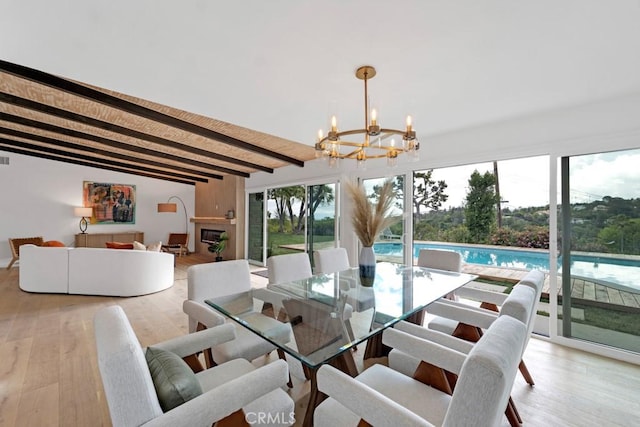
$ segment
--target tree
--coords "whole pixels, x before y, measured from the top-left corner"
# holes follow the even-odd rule
[[[448,186],[444,180],[436,181],[432,179],[433,169],[421,172],[414,172],[414,183],[413,202],[416,221],[420,216],[421,207],[437,211],[448,198],[448,195],[443,192]]]
[[[276,212],[278,219],[278,231],[283,234],[285,230],[285,222],[288,216],[291,222],[292,229],[294,225],[294,218],[292,206],[293,202],[299,193],[300,188],[304,191],[303,187],[297,186],[293,186],[289,187],[284,187],[269,190],[269,198],[274,200],[276,205]]]
[[[302,186],[292,186],[287,188],[288,192],[288,196],[286,202],[287,211],[289,215],[291,225],[292,233],[297,234],[301,231],[301,217],[304,218],[305,206],[305,188]],[[298,215],[298,224],[299,225],[295,226],[295,217],[293,211],[293,205],[296,200],[300,201],[300,207]]]
[[[640,218],[629,218],[624,215],[617,215],[612,217],[608,221],[609,225],[598,231],[598,240],[602,247],[605,248],[604,252],[609,252],[625,254],[638,254],[640,250],[639,246],[640,238]]]
[[[309,197],[310,197],[310,207],[309,205],[310,216],[314,217],[316,209],[321,205],[326,205],[333,202],[335,198],[334,192],[332,187],[328,185],[313,185],[311,189]]]
[[[280,233],[284,232],[285,211],[285,207],[283,195],[283,190],[285,189],[279,188],[274,189],[269,189],[268,193],[268,197],[274,201],[276,205],[276,215],[278,219],[278,230]]]
[[[495,191],[495,176],[488,171],[481,175],[476,169],[471,175],[469,181],[469,187],[466,198],[465,215],[466,225],[469,231],[470,237],[473,243],[487,242],[495,223],[497,197]]]
[[[308,198],[309,196],[309,214],[311,219],[315,219],[315,212],[320,205],[325,205],[334,201],[334,193],[332,187],[328,185],[315,185],[308,187],[309,191]],[[304,198],[304,187],[299,187],[301,191],[296,193],[296,197],[299,197],[300,201],[300,205],[296,228],[296,233],[301,233],[305,224],[305,218],[306,206]]]

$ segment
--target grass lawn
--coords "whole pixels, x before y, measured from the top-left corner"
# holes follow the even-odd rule
[[[278,233],[274,232],[269,232],[268,237],[268,256],[299,252],[298,250],[283,248],[280,246],[294,244],[303,245],[305,242],[305,234]],[[333,242],[334,240],[334,236],[321,236],[315,235],[313,238],[314,243]]]
[[[601,328],[630,334],[637,335],[640,330],[640,316],[636,313],[625,312],[586,305],[574,304],[575,308],[584,310],[584,319],[572,319],[573,322],[585,324]],[[492,280],[478,279],[476,281],[503,286],[505,287],[504,293],[510,293],[515,284],[508,282],[504,282]],[[541,302],[549,302],[549,298],[541,298]],[[548,313],[538,311],[538,314],[549,316]],[[559,320],[563,316],[559,314]]]

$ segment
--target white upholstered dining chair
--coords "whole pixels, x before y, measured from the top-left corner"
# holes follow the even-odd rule
[[[450,250],[432,249],[421,249],[418,256],[417,265],[423,267],[454,272],[462,272],[462,256],[458,253]],[[454,292],[447,294],[445,298],[452,300],[456,300],[456,296]]]
[[[294,402],[282,389],[288,378],[287,364],[279,360],[257,369],[246,360],[236,359],[195,374],[182,358],[200,351],[212,345],[221,344],[234,338],[234,328],[227,324],[168,340],[143,350],[121,306],[110,306],[99,310],[95,315],[94,324],[98,363],[112,424],[117,427],[146,425],[167,426],[209,426],[222,419],[228,422],[243,421],[251,414],[268,414],[268,423],[275,425],[292,425],[293,419]]]
[[[275,284],[289,282],[308,278],[312,276],[312,270],[310,260],[306,252],[295,253],[272,256],[267,259],[268,278],[269,284]]]
[[[250,291],[251,287],[250,269],[246,260],[231,260],[190,266],[187,271],[188,279],[188,299],[183,302],[183,311],[188,315],[190,332],[208,328],[219,325],[225,322],[225,318],[204,302],[204,300]],[[207,362],[221,363],[238,358],[243,358],[249,361],[272,352],[277,347],[242,326],[236,326],[236,339],[220,344],[210,349],[211,357],[207,357]],[[291,336],[291,330],[290,326],[259,312],[252,312],[249,307],[250,315],[260,320],[261,327],[265,330],[269,330],[276,339],[283,342],[288,342]]]
[[[306,253],[296,253],[274,256],[267,259],[268,276],[270,284],[275,284],[304,279],[312,276],[312,270],[309,258]],[[322,271],[322,273],[334,272],[340,270],[332,270],[332,268],[341,267],[344,263],[344,258],[341,257],[347,252],[345,251],[343,255],[340,251],[332,253],[325,264],[327,271]],[[354,334],[349,320],[353,314],[353,305],[344,303],[343,318],[349,337],[353,340]],[[328,262],[331,257],[331,263]]]
[[[304,253],[294,253],[272,256],[267,259],[268,277],[269,284],[276,284],[289,282],[308,278],[313,275],[310,260],[308,254]],[[342,312],[343,314],[342,318],[349,337],[352,341],[354,338],[354,333],[350,321],[353,314],[353,307],[349,304],[344,304]],[[303,369],[300,363],[287,358],[290,368],[292,374],[300,378],[308,379],[310,374]],[[278,310],[282,307],[273,307]]]
[[[319,249],[313,252],[315,273],[331,273],[346,270],[350,268],[348,254],[345,248],[338,248]]]
[[[526,325],[508,316],[501,316],[491,327],[479,342],[466,354],[396,329],[388,329],[383,332],[383,342],[420,360],[447,370],[459,376],[452,395],[437,389],[381,364],[374,365],[353,378],[328,365],[324,365],[317,371],[318,389],[329,396],[314,411],[314,425],[319,427],[332,426],[356,426],[369,425],[379,427],[418,426],[499,426],[509,398],[526,332]]]
[[[429,313],[436,316],[429,324],[429,329],[406,322],[400,322],[395,327],[406,332],[456,349],[462,352],[468,353],[475,342],[481,339],[485,331],[500,317],[511,317],[523,323],[527,328],[523,346],[519,349],[521,357],[518,367],[524,378],[531,385],[535,384],[522,359],[530,336],[539,298],[535,283],[538,279],[540,288],[545,275],[531,272],[523,282],[513,287],[510,294],[501,294],[505,297],[500,304],[502,309],[498,312],[479,307],[469,306],[462,302],[441,299],[428,306]],[[394,349],[389,355],[389,367],[409,375],[416,371],[420,361]],[[508,419],[512,426],[518,426],[522,423],[522,419],[513,400],[509,399],[509,403],[505,411]],[[452,322],[453,326],[449,328],[448,322]]]
[[[501,314],[506,314],[516,318],[522,313],[514,311],[512,304],[506,303],[514,298],[514,292],[522,296],[526,291],[517,291],[518,288],[523,287],[531,290],[532,295],[531,306],[526,319],[521,319],[527,326],[527,344],[533,330],[538,306],[546,274],[538,270],[531,270],[515,285],[510,294],[506,294],[482,289],[472,288],[467,285],[458,291],[458,295],[464,299],[474,300],[482,304],[480,308],[468,305],[462,301],[450,302],[441,301],[430,306],[428,310],[434,317],[428,323],[428,328],[449,334],[460,336],[465,335],[465,339],[476,340],[480,337],[481,329],[486,327]],[[521,373],[529,385],[534,385],[534,381],[524,362],[519,365]],[[471,327],[476,328],[480,332],[471,336],[466,332]]]

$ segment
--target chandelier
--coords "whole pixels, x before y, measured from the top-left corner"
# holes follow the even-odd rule
[[[396,166],[398,154],[406,153],[416,158],[419,145],[415,132],[412,127],[412,116],[407,116],[405,130],[381,128],[377,121],[377,113],[375,109],[371,110],[371,116],[369,121],[368,90],[367,82],[377,74],[373,66],[362,66],[357,69],[355,74],[357,78],[364,81],[364,128],[340,131],[338,130],[336,116],[332,117],[330,130],[325,137],[320,129],[318,133],[318,138],[315,145],[316,157],[323,157],[328,158],[330,167],[336,167],[339,159],[356,159],[358,167],[363,167],[366,159],[387,158],[388,166]],[[343,139],[343,137],[359,136],[360,142]],[[401,136],[401,141],[397,143],[392,137]]]

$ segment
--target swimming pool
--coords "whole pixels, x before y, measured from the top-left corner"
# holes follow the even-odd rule
[[[417,259],[419,251],[424,248],[452,250],[461,254],[463,262],[489,266],[523,269],[540,269],[549,272],[549,256],[548,251],[519,249],[506,249],[501,247],[471,246],[452,244],[428,243],[415,243],[413,249],[413,257]],[[613,258],[608,256],[578,255],[572,255],[571,270],[572,276],[592,279],[609,284],[613,287],[634,292],[640,292],[640,260],[634,259]],[[387,256],[401,256],[401,243],[385,243],[374,244],[375,254]],[[558,259],[559,268],[562,259]]]

